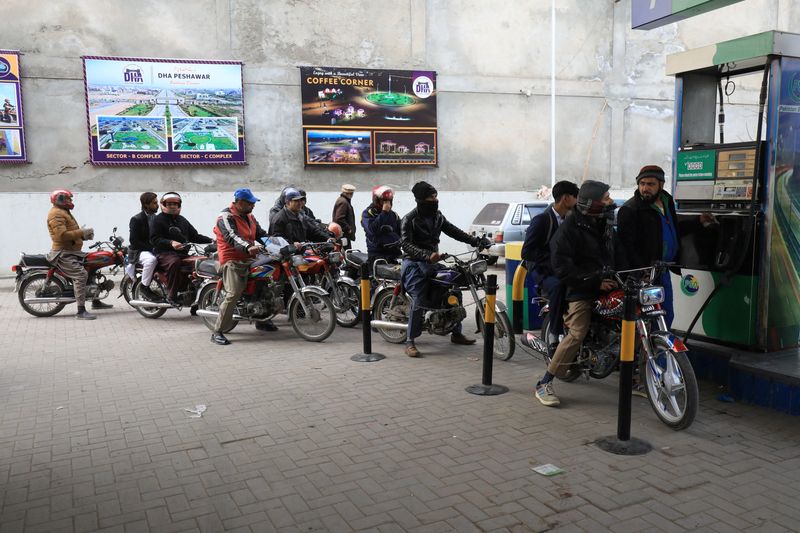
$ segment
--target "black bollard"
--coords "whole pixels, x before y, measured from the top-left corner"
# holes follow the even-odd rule
[[[632,390],[634,363],[634,350],[636,334],[636,310],[638,302],[638,292],[635,287],[626,284],[622,326],[620,356],[620,379],[618,417],[617,435],[600,438],[595,443],[605,451],[619,455],[641,455],[647,453],[651,450],[650,444],[645,441],[630,437],[632,401]]]
[[[508,392],[508,388],[502,385],[492,385],[493,350],[494,346],[495,311],[497,284],[497,276],[493,274],[487,277],[486,295],[486,299],[484,314],[484,331],[483,362],[482,383],[473,385],[467,387],[466,391],[472,394],[481,395],[497,395]]]
[[[377,353],[372,353],[371,340],[371,322],[370,283],[368,269],[368,265],[365,263],[361,265],[360,280],[360,290],[361,294],[360,307],[362,322],[363,353],[354,354],[351,358],[352,361],[361,362],[375,362],[386,358],[384,355]]]

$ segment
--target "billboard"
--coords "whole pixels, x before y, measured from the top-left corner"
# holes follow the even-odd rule
[[[306,165],[324,165],[362,167],[367,165],[422,166],[436,166],[438,162],[436,103],[436,71],[383,70],[328,67],[301,67],[301,88],[303,139]]]
[[[84,76],[91,163],[99,165],[193,165],[245,164],[244,112],[242,84],[242,63],[233,61],[190,60],[83,56]]]
[[[19,51],[0,50],[0,163],[23,163],[27,161],[25,142],[23,112],[22,107],[20,66],[19,59]]]

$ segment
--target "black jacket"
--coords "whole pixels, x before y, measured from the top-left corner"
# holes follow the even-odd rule
[[[354,210],[351,204],[351,200],[342,194],[336,199],[332,213],[332,222],[338,223],[342,229],[343,236],[351,240],[351,241],[355,239],[356,232],[355,223],[355,217]]]
[[[330,232],[323,230],[316,222],[312,223],[301,213],[297,214],[293,213],[286,207],[284,207],[274,215],[271,221],[269,232],[270,236],[279,236],[285,238],[289,243],[300,242],[321,242],[325,241],[331,237]]]
[[[199,234],[186,218],[180,215],[173,216],[162,212],[153,217],[150,223],[150,240],[153,247],[154,253],[172,252],[176,251],[171,244],[172,241],[179,241],[179,239],[170,234],[170,227],[176,227],[180,229],[187,243],[213,243],[212,239],[206,236]],[[188,251],[182,250],[177,252],[181,254],[188,254]]]
[[[150,238],[150,230],[149,226],[150,222],[155,216],[155,214],[149,215],[146,211],[142,210],[131,218],[129,224],[129,249],[138,252],[147,251],[152,253],[153,247]]]
[[[626,263],[624,267],[630,269],[650,266],[656,261],[663,260],[663,242],[661,222],[661,215],[652,204],[644,203],[637,189],[632,197],[619,209],[617,217],[617,231],[620,244]],[[699,220],[689,220],[679,223],[673,199],[666,191],[662,192],[667,201],[667,207],[675,224],[677,225],[678,251],[677,261],[679,262],[680,252],[679,242],[681,236],[693,231],[699,230],[701,226]]]
[[[401,224],[399,216],[393,211],[385,212],[374,204],[370,204],[362,213],[361,223],[366,235],[367,245],[367,250],[369,255],[381,255],[395,257],[399,257],[402,253],[400,248],[401,238]]]
[[[551,204],[541,213],[534,217],[526,231],[526,235],[521,254],[523,260],[531,262],[536,272],[543,276],[549,276],[553,274],[550,258],[550,250],[549,243],[559,227],[557,216],[553,209],[553,204]]]
[[[438,251],[438,246],[442,232],[456,240],[476,246],[480,240],[478,237],[471,236],[448,221],[439,210],[432,218],[427,219],[420,216],[416,208],[404,216],[401,223],[401,244],[404,255],[408,259],[420,261],[428,260],[431,254]]]
[[[551,263],[555,274],[566,287],[566,301],[593,300],[599,295],[602,279],[601,272],[604,267],[614,268],[614,247],[613,228],[610,222],[601,218],[599,226],[596,219],[573,210],[572,214],[566,218],[550,241]]]

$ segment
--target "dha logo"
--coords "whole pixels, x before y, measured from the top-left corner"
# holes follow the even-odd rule
[[[789,89],[790,95],[795,102],[800,102],[800,73],[796,73],[793,77]]]
[[[143,77],[140,69],[138,65],[132,64],[125,67],[124,75],[124,79],[125,83],[135,83],[139,84],[143,83]]]
[[[688,296],[694,296],[699,290],[699,281],[694,275],[688,274],[683,277],[681,284],[681,289],[684,294]]]
[[[4,58],[0,57],[0,78],[5,77],[10,74],[11,70],[10,63],[6,60]]]
[[[420,98],[426,98],[432,95],[433,87],[433,83],[431,79],[426,76],[419,76],[413,80],[413,91],[416,96]]]

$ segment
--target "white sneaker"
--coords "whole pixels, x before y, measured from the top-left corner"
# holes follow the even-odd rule
[[[552,381],[537,386],[534,395],[544,406],[560,406],[560,400],[554,393]]]

